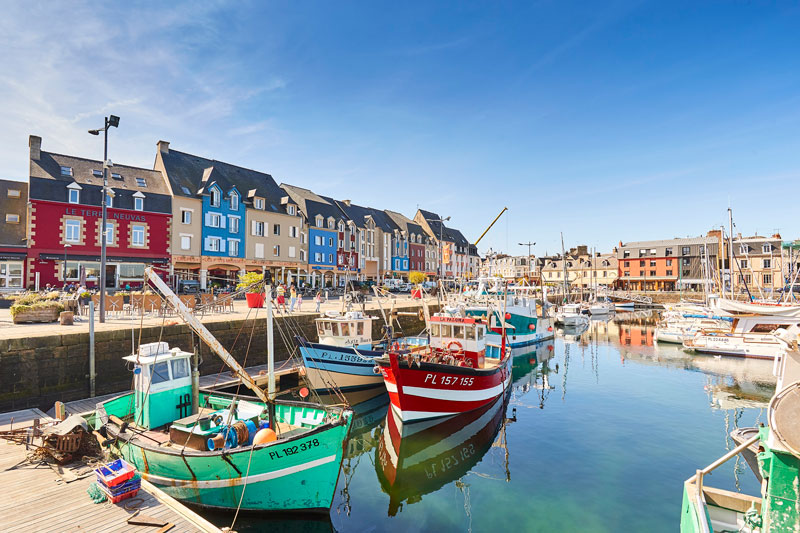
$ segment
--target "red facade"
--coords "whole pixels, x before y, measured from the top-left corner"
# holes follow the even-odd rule
[[[27,286],[33,286],[38,272],[40,288],[49,284],[59,287],[66,282],[78,282],[82,266],[88,287],[97,287],[101,248],[100,243],[101,207],[32,199],[30,203],[31,231],[28,254],[29,258]],[[143,267],[150,264],[167,268],[170,256],[169,252],[171,213],[160,213],[110,208],[106,211],[108,224],[113,227],[111,242],[107,243],[107,263],[106,274],[108,287],[141,286]],[[79,235],[75,234],[75,227],[79,228]]]
[[[421,244],[409,243],[409,267],[411,271],[425,272],[425,245]]]
[[[339,242],[345,243],[337,251],[337,269],[341,271],[359,272],[359,267],[358,254],[355,234],[351,232],[338,232],[338,236]]]

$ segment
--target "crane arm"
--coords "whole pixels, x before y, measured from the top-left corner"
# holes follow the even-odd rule
[[[492,222],[475,242],[473,245],[477,247],[478,244],[486,234],[493,226],[497,221],[508,209],[509,208],[505,207],[503,209]]]

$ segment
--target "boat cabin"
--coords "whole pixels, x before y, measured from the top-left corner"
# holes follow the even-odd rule
[[[450,352],[458,358],[463,358],[465,365],[474,368],[484,368],[485,364],[486,344],[486,325],[474,318],[470,318],[450,316],[441,316],[437,314],[431,317],[429,322],[430,338],[430,344],[432,351]]]
[[[167,342],[157,342],[140,345],[137,353],[122,358],[133,365],[135,406],[135,424],[150,429],[159,427],[191,414],[191,371],[190,358],[194,354],[175,348],[170,349]]]
[[[360,349],[370,350],[372,346],[372,321],[376,319],[357,311],[342,314],[331,312],[316,320],[319,343],[334,346],[353,346]]]

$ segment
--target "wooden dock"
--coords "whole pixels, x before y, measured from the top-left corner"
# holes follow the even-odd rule
[[[107,501],[96,505],[86,492],[95,478],[89,467],[84,468],[84,477],[74,475],[75,470],[60,473],[45,463],[32,464],[26,460],[27,452],[24,445],[18,445],[0,439],[0,485],[3,489],[3,496],[0,500],[0,523],[4,533],[31,531],[44,532],[130,532],[153,533],[163,529],[152,526],[128,525],[127,520],[134,515],[135,509],[127,510],[124,505],[128,502],[140,510],[140,514],[173,524],[169,532],[221,532],[218,528],[158,489],[143,481],[142,487],[136,497],[142,500],[128,499],[114,505]]]

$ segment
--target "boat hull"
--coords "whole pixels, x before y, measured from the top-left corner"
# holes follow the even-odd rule
[[[310,386],[319,391],[324,391],[336,388],[340,390],[353,390],[361,388],[380,386],[384,381],[380,373],[375,371],[375,359],[384,353],[364,350],[355,351],[352,347],[343,347],[303,342],[298,342],[300,350],[306,369],[306,379]]]
[[[262,445],[228,448],[221,452],[207,452],[177,447],[165,447],[144,432],[122,431],[118,424],[106,421],[105,430],[112,440],[114,451],[137,468],[143,478],[157,486],[169,495],[185,503],[210,508],[279,512],[328,512],[333,501],[344,449],[352,423],[352,411],[345,411],[339,421],[325,424],[319,428]],[[297,406],[298,413],[304,408]]]
[[[502,394],[510,383],[512,375],[511,370],[512,358],[508,355],[491,369],[481,369],[423,362],[417,363],[392,353],[385,357],[377,360],[390,398],[391,406],[397,416],[406,423],[458,414],[478,409],[492,402]]]
[[[778,339],[770,338],[757,338],[766,336],[754,335],[736,336],[723,334],[719,335],[707,335],[699,334],[684,342],[684,347],[699,353],[759,359],[773,360],[784,350]]]

